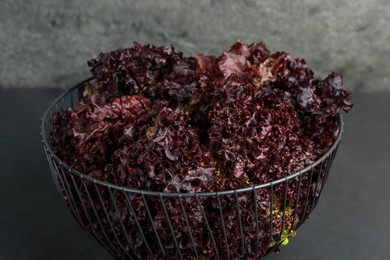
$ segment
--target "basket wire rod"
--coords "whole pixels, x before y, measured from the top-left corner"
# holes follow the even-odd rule
[[[92,224],[90,220],[89,214],[88,213],[86,209],[84,204],[83,199],[78,189],[76,188],[75,188],[76,192],[76,194],[79,200],[83,210],[85,212],[87,219],[89,225],[91,226]],[[77,186],[74,180],[74,178],[71,174],[71,180],[74,187],[77,187]],[[82,182],[82,179],[81,180]]]
[[[270,212],[269,229],[270,227],[269,236],[269,243],[267,244],[271,244],[273,240],[273,206],[274,190],[273,183],[270,187]]]
[[[225,226],[224,217],[223,213],[222,208],[220,197],[221,196],[217,193],[216,197],[217,199],[220,215],[221,217],[222,229],[225,242],[226,252],[226,259],[229,259],[229,249],[227,235]]]
[[[60,196],[61,200],[65,203],[65,201],[62,193],[60,192],[61,190],[58,180],[58,173],[55,169],[53,165],[53,162],[49,154],[47,149],[44,149],[44,151],[46,155],[47,159],[49,163],[49,165],[51,172],[52,179],[56,187],[56,189],[58,193]]]
[[[50,111],[50,115],[49,120],[46,120],[46,124],[48,129],[53,128],[51,127],[50,126],[51,125],[52,126],[54,126],[53,115],[53,111],[54,107],[53,107],[48,111]],[[46,132],[49,133],[49,131]],[[50,121],[50,124],[49,126],[49,124]]]
[[[96,230],[97,230],[97,228],[92,222],[91,217],[86,208],[83,202],[82,205],[82,206],[85,212],[90,226],[90,230],[91,230],[94,236],[98,241],[98,242],[111,252],[113,254],[117,254],[109,247],[108,247],[106,243],[101,239]],[[82,177],[80,181],[81,183],[80,191],[83,186],[86,191],[86,189],[85,181]],[[93,204],[89,203],[91,206],[92,208],[93,206]],[[107,237],[106,239],[108,240]],[[80,199],[81,201],[81,198]]]
[[[196,247],[196,245],[194,241],[191,229],[189,223],[187,215],[184,207],[183,200],[182,196],[180,195],[178,196],[181,209],[183,213],[184,218],[186,226],[187,226],[189,236],[194,249],[194,254],[195,252],[196,259],[199,259],[199,256]]]
[[[178,255],[180,259],[183,259],[183,257],[179,247],[173,227],[169,216],[168,211],[165,204],[163,197],[164,196],[160,196],[160,200],[164,211],[165,216],[167,220],[169,229],[172,235],[173,239],[176,249]]]
[[[65,105],[65,101],[63,96],[61,99],[62,108],[63,108],[67,107]]]
[[[292,224],[288,232],[289,233],[291,233],[291,231],[293,228],[295,229],[298,227],[294,227],[295,223],[297,216],[298,206],[300,198],[301,189],[302,181],[302,175],[299,175],[299,179],[298,184],[295,203],[294,209],[294,213],[293,217]],[[298,226],[297,224],[296,226]]]
[[[73,95],[73,91],[70,95],[70,102],[72,110],[74,110],[75,109],[74,104]]]
[[[321,186],[321,188],[319,192],[318,199],[321,196],[322,192],[327,181],[328,175],[329,177],[329,172],[332,165],[337,152],[338,146],[337,146],[334,151],[330,154],[328,163],[327,164],[325,168],[325,176],[323,178],[323,182]],[[318,203],[318,200],[317,200],[314,206]]]
[[[145,206],[147,213],[148,216],[153,230],[156,237],[159,245],[162,251],[165,258],[168,259],[168,257],[165,251],[160,238],[156,229],[156,227],[151,214],[148,203],[147,202],[144,194],[142,191],[141,195],[142,194],[141,196],[143,200],[143,202]]]
[[[65,183],[63,180],[63,173],[61,173],[56,163],[54,161],[53,165],[55,169],[55,170],[58,174],[58,181],[60,188],[59,192],[63,191],[62,192],[62,195],[60,192],[60,194],[64,201],[71,213],[76,219],[78,221],[79,221],[77,217],[73,212],[75,212],[76,211],[71,200],[69,192],[66,186],[65,187]]]
[[[135,222],[139,232],[143,240],[145,246],[150,256],[154,255],[153,254],[152,250],[151,250],[148,242],[145,237],[144,233],[141,226],[139,222],[135,211],[133,207],[132,203],[129,198],[128,195],[128,193],[123,189],[122,191],[125,196],[125,198],[129,206],[130,210]]]
[[[259,244],[259,232],[258,215],[257,200],[257,196],[255,188],[253,186],[253,204],[255,216],[254,221],[255,219],[256,236],[255,246],[255,250],[258,250]],[[260,198],[259,201],[261,201]]]
[[[332,166],[335,158],[338,151],[339,146],[338,144],[333,152],[332,151],[331,157],[331,161],[330,165],[328,169],[329,172],[330,170],[330,169]]]
[[[59,164],[59,168],[55,162],[54,165],[56,169],[59,174],[58,176],[59,178],[59,182],[63,183],[62,184],[63,190],[67,199],[67,203],[66,203],[70,208],[71,213],[80,224],[85,229],[77,210],[77,206],[74,204],[74,200],[69,187],[66,180],[66,176],[62,168],[61,163]]]
[[[135,255],[136,255],[135,251],[133,247],[129,238],[128,233],[123,223],[121,214],[120,214],[116,201],[113,196],[111,189],[108,189],[111,200],[114,206],[115,211],[118,217],[119,223],[125,236],[127,242],[130,249],[133,253]]]
[[[283,207],[282,220],[280,233],[278,239],[278,241],[280,241],[282,237],[284,229],[286,214],[286,203],[287,199],[288,185],[288,179],[286,179],[285,183],[284,194],[283,203]]]
[[[50,128],[49,122],[52,126],[53,124],[52,116],[51,114],[49,120],[44,120],[44,123],[45,133],[49,133],[50,131],[48,130],[52,128],[51,126]],[[45,150],[49,151],[47,150],[49,150],[48,147],[46,147],[44,143],[44,139],[49,139],[47,136],[43,136],[42,134],[42,142],[44,146]]]
[[[103,243],[104,247],[110,249],[111,253],[112,251],[114,255],[118,255],[120,254],[114,245],[108,237],[108,236],[102,224],[98,213],[89,191],[85,183],[86,182],[82,182],[83,187],[87,195],[88,201],[92,208],[92,210],[95,216],[99,226],[104,238],[107,242],[108,243]],[[95,224],[93,227],[95,228]],[[111,245],[109,246],[106,245]]]
[[[91,220],[90,215],[87,210],[83,201],[83,199],[79,191],[79,189],[76,189],[78,197],[81,203],[80,203],[87,218],[88,223],[91,231],[95,238],[103,245],[104,245],[103,241],[99,238],[95,230]],[[76,185],[76,184],[73,176],[71,176],[72,181],[74,185],[75,187]],[[84,183],[84,179],[82,177],[80,180],[81,183]],[[83,184],[79,185],[82,186]],[[87,230],[89,230],[88,228]]]
[[[77,186],[73,186],[70,182],[70,179],[68,182],[68,178],[73,175],[71,175],[70,171],[63,171],[64,173],[63,178],[66,187],[67,185],[69,193],[74,209],[73,214],[74,212],[77,216],[77,220],[78,219],[82,227],[87,231],[86,226],[84,223],[84,221],[80,215],[76,199],[74,190],[77,190]],[[69,173],[69,176],[68,175],[67,177],[67,173]],[[62,171],[62,166],[61,169]]]
[[[331,167],[336,156],[339,146],[339,144],[338,144],[333,151],[330,156],[331,156],[331,163],[328,170],[330,170]]]
[[[240,206],[237,193],[236,191],[235,194],[234,192],[236,204],[237,214],[239,225],[241,241],[241,256],[244,257],[245,253],[245,244],[243,226],[242,222]]]
[[[197,202],[199,206],[203,216],[205,220],[206,226],[211,238],[213,246],[215,250],[216,255],[216,259],[220,259],[218,248],[217,248],[215,239],[210,226],[209,222],[203,209],[203,207],[200,203],[199,197],[197,193],[195,196]]]
[[[60,175],[61,175],[55,163],[52,159],[51,156],[48,155],[48,159],[49,165],[52,169],[52,178],[57,188],[57,193],[58,191],[59,196],[64,204],[68,206],[66,208],[70,211],[70,212],[76,219],[76,221],[78,221],[76,217],[73,213],[74,209],[73,208],[73,204],[66,202],[65,197],[69,198],[68,192],[63,183]],[[47,150],[44,151],[47,153]]]
[[[302,224],[306,219],[308,214],[307,213],[309,201],[310,193],[310,188],[312,185],[313,178],[314,172],[314,167],[312,167],[310,171],[310,175],[308,185],[307,194],[306,192],[306,197],[304,205],[304,209],[302,219]]]
[[[95,182],[93,185],[95,189],[98,196],[99,200],[104,212],[104,214],[109,225],[111,229],[111,231],[115,239],[122,250],[121,251],[130,257],[130,256],[127,251],[124,247],[119,239],[113,226],[110,218],[106,208],[103,201],[101,193],[98,188]],[[119,255],[122,256],[122,253]],[[109,186],[108,189],[110,189]]]
[[[338,149],[339,146],[336,146],[335,150],[331,153],[330,158],[331,158],[330,161],[329,167],[327,167],[327,172],[329,172],[334,160],[337,153]],[[327,174],[324,181],[325,183],[327,180],[327,176],[328,178],[329,174]]]
[[[315,183],[313,193],[313,199],[311,207],[311,210],[313,210],[319,197],[317,195],[317,190],[318,190],[320,181],[324,178],[321,176],[324,169],[323,170],[324,162],[326,160],[322,160],[320,165],[319,170],[317,174],[316,182]],[[324,185],[322,184],[324,183],[320,184],[320,185]],[[328,161],[329,163],[329,158]]]

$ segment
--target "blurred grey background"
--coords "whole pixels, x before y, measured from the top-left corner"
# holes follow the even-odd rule
[[[1,0],[0,9],[0,87],[69,87],[89,76],[86,61],[102,52],[131,46],[134,41],[159,45],[173,43],[177,50],[189,55],[198,53],[219,54],[238,39],[248,43],[263,40],[271,51],[281,50],[292,53],[296,57],[303,57],[319,75],[324,76],[332,70],[343,73],[346,88],[356,91],[390,90],[390,0],[312,0],[292,1],[270,0],[245,0],[241,1],[225,0],[174,0],[154,1],[146,0],[138,1],[74,0],[62,1],[40,0],[31,1],[13,0]]]

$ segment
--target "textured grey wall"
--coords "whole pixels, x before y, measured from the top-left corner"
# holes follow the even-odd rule
[[[101,52],[130,46],[134,40],[145,43],[162,44],[173,43],[177,49],[189,55],[201,52],[216,53],[228,48],[238,38],[245,42],[250,42],[263,40],[272,51],[283,50],[304,58],[314,70],[323,76],[331,70],[343,73],[346,87],[355,90],[390,90],[390,0],[304,0],[300,1],[262,0],[233,1],[229,0],[187,0],[141,1],[72,0],[62,1],[40,0],[31,1],[11,0],[1,0],[0,17],[0,86],[11,87],[68,87],[89,75],[86,61]]]

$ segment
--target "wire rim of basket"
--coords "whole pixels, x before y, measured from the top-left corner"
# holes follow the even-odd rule
[[[226,190],[213,192],[201,192],[187,193],[167,192],[149,191],[122,186],[99,180],[74,169],[61,160],[52,150],[47,138],[47,134],[45,129],[45,125],[53,108],[65,97],[80,86],[95,79],[91,77],[77,84],[68,90],[63,92],[49,107],[45,112],[41,120],[40,131],[42,145],[49,156],[70,173],[88,181],[110,188],[124,191],[132,193],[150,196],[169,197],[180,197],[184,198],[197,197],[211,197],[223,195],[228,195],[258,190],[279,184],[284,183],[309,171],[327,159],[337,148],[341,141],[344,129],[344,122],[341,113],[338,113],[338,134],[336,139],[328,151],[314,162],[306,167],[294,173],[282,178],[261,184],[248,186],[243,188]]]

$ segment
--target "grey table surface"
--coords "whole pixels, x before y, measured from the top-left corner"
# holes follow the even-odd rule
[[[339,259],[345,260],[350,259],[390,259],[390,137],[390,92],[352,93],[355,106],[349,114],[344,115],[345,123],[345,133],[327,183],[318,205],[308,221],[299,229],[296,237],[290,240],[289,245],[281,247],[281,253],[267,256],[269,260],[314,259],[318,260]],[[0,128],[0,259],[113,259],[92,237],[79,227],[62,203],[54,187],[40,142],[39,129],[40,119],[44,111],[63,90],[57,89],[0,89],[0,110],[2,118]]]

